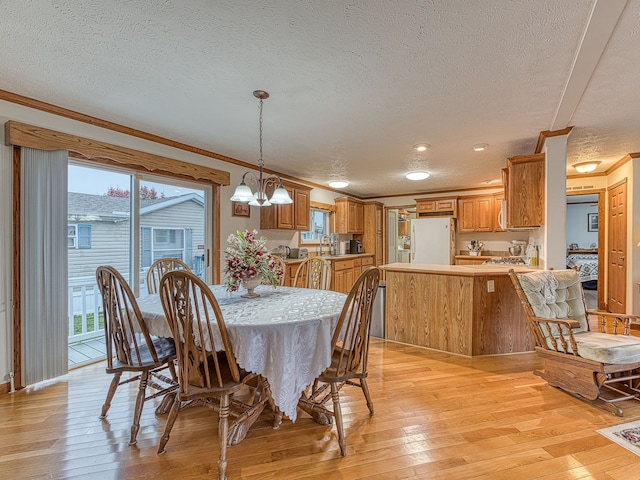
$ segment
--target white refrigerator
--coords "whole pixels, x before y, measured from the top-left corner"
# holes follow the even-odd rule
[[[439,264],[446,265],[455,263],[455,220],[450,217],[435,217],[431,218],[421,218],[411,220],[411,250],[410,259],[411,263],[432,264]]]

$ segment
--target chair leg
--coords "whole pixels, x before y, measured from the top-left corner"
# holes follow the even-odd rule
[[[361,378],[360,380],[361,384],[361,387],[363,391],[366,401],[368,407],[371,415],[375,414],[374,413],[374,409],[367,383],[365,378]]]
[[[226,473],[227,461],[226,457],[228,430],[228,421],[230,406],[230,395],[226,394],[220,398],[219,421],[219,425],[218,432],[220,444],[220,455],[218,463],[219,473],[219,480],[226,480]]]
[[[133,423],[131,429],[131,435],[129,445],[133,445],[137,443],[137,434],[139,430],[140,426],[140,420],[145,400],[147,381],[148,383],[148,373],[141,373],[139,387],[134,410],[134,414]]]
[[[176,394],[167,421],[164,432],[160,440],[158,451],[157,453],[161,454],[165,453],[165,446],[169,439],[170,433],[172,429],[178,414],[180,410],[181,403],[178,397],[178,394]]]
[[[173,360],[172,360],[168,362],[168,367],[172,378],[174,382],[178,383],[178,377],[176,371],[175,361]]]
[[[267,401],[274,414],[274,419],[273,428],[278,429],[282,422],[283,413],[275,404],[269,382],[265,377],[261,377],[262,382],[263,386],[263,394],[267,396]]]
[[[119,385],[122,372],[114,373],[114,376],[110,384],[109,389],[107,393],[107,396],[103,405],[101,413],[100,418],[105,418],[109,409],[111,405],[111,402]]]
[[[337,383],[331,383],[331,395],[333,403],[333,411],[335,419],[336,426],[338,434],[338,440],[342,456],[346,456],[346,443],[344,434],[342,414],[341,409],[339,397],[339,389]]]

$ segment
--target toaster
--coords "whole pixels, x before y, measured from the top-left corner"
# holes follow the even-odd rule
[[[295,259],[303,259],[308,257],[308,249],[306,248],[291,248],[290,251],[290,258]]]

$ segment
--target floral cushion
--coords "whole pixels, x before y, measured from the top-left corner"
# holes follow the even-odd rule
[[[573,329],[574,334],[589,331],[578,271],[571,269],[567,270],[538,271],[517,275],[521,286],[536,317],[559,319],[569,319],[579,321],[580,327]],[[543,333],[547,336],[547,332]]]

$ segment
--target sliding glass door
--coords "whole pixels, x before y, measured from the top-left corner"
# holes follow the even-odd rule
[[[104,323],[101,301],[95,281],[95,269],[101,265],[112,265],[123,275],[137,296],[147,295],[146,279],[149,268],[154,261],[166,257],[178,258],[186,263],[195,273],[207,282],[212,278],[207,265],[207,258],[211,242],[210,211],[211,190],[201,185],[137,175],[124,171],[113,171],[77,163],[70,164],[68,171],[68,209],[69,343],[85,342],[78,351],[70,349],[70,365],[87,362],[83,355],[93,353],[87,340],[103,336]]]

